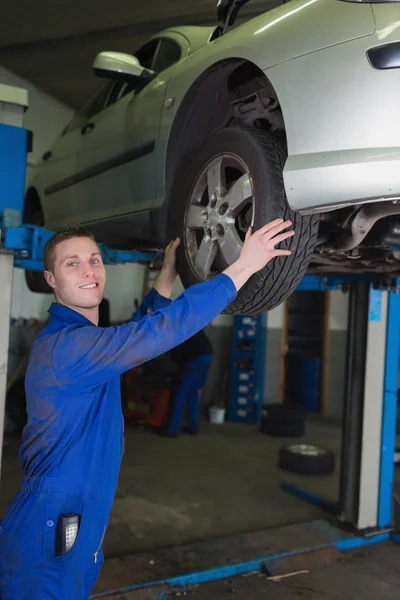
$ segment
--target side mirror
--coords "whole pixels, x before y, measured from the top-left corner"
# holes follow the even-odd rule
[[[93,64],[93,68],[96,75],[103,78],[127,81],[131,80],[136,81],[141,78],[149,78],[155,75],[153,72],[141,66],[140,62],[135,56],[127,54],[115,52],[102,52],[96,56]]]
[[[217,18],[219,22],[223,23],[224,27],[222,32],[225,33],[229,27],[233,26],[239,11],[249,0],[218,0],[217,5]]]

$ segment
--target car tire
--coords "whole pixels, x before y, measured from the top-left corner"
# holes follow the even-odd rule
[[[260,432],[270,436],[279,437],[296,438],[300,438],[304,436],[305,432],[305,425],[304,421],[294,422],[287,422],[289,423],[279,422],[277,423],[268,419],[267,417],[262,417],[260,425]]]
[[[37,293],[49,294],[53,292],[52,288],[46,282],[43,272],[29,270],[25,269],[25,281],[30,291]],[[40,210],[29,211],[29,199],[26,199],[26,209],[24,212],[24,223],[43,226],[43,216]]]
[[[305,411],[302,407],[288,404],[268,404],[263,406],[262,411],[262,415],[270,421],[279,424],[288,424],[304,422],[306,415]]]
[[[310,475],[327,475],[332,473],[335,468],[335,454],[329,449],[312,445],[299,444],[282,447],[280,451],[279,462],[279,467],[284,470],[299,474]]]
[[[291,219],[296,235],[282,243],[280,247],[292,250],[290,257],[279,257],[271,261],[260,271],[252,276],[224,312],[228,314],[256,315],[272,309],[281,303],[292,294],[305,273],[312,256],[317,239],[319,218],[315,216],[302,216],[289,208],[286,198],[283,179],[283,168],[287,156],[285,150],[271,132],[243,126],[236,126],[221,130],[208,140],[201,150],[182,161],[176,172],[169,194],[168,234],[170,239],[180,237],[183,241],[178,249],[178,269],[183,285],[187,287],[210,278],[222,271],[238,258],[247,228],[253,220],[253,231],[276,218]],[[209,197],[208,176],[219,163],[220,159],[226,183],[226,189],[231,191],[239,179],[243,182],[243,200],[249,200],[248,204],[239,204],[241,213],[236,214],[239,185],[236,186],[236,196],[231,196],[234,209],[224,199],[224,192],[220,195],[215,211],[211,214],[213,198]],[[206,249],[219,247],[209,273],[210,253],[205,260],[200,261],[202,242]],[[223,220],[222,234],[216,230],[221,223],[215,224],[216,217]],[[224,204],[227,217],[218,217]],[[203,216],[208,210],[209,220],[198,216],[199,210]],[[228,226],[223,219],[234,215]],[[206,189],[200,198],[201,190],[205,184]],[[228,250],[231,246],[235,250],[229,255]]]

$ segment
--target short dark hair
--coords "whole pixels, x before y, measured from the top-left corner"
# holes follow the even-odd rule
[[[55,231],[55,233],[47,242],[44,249],[43,257],[44,269],[53,272],[55,264],[55,249],[61,242],[78,237],[86,237],[97,243],[92,233],[87,229],[76,223],[69,223]]]

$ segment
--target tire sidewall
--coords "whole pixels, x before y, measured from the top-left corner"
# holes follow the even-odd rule
[[[253,230],[255,231],[268,222],[276,218],[282,217],[283,208],[281,203],[275,199],[272,192],[277,184],[282,186],[282,174],[270,168],[268,162],[256,142],[248,128],[233,127],[221,131],[208,141],[199,152],[195,154],[178,168],[174,183],[171,190],[171,199],[169,203],[169,239],[181,236],[183,231],[183,238],[177,252],[178,267],[182,281],[185,287],[198,283],[202,281],[192,268],[188,254],[184,228],[187,206],[196,182],[200,174],[208,163],[221,154],[230,154],[236,156],[245,163],[250,175],[254,196],[254,203]],[[261,200],[265,197],[269,199],[266,203]]]
[[[312,456],[298,452],[293,452],[293,443],[292,445],[281,448],[279,464],[280,468],[292,472],[305,475],[329,475],[334,471],[336,459],[334,453],[330,449],[319,446],[315,446],[322,453]]]

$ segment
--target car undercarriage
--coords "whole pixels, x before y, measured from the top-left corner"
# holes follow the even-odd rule
[[[339,210],[321,215],[318,241],[312,261],[309,267],[310,272],[342,273],[358,271],[389,275],[397,275],[400,271],[400,203],[396,200],[389,202],[376,202]]]

